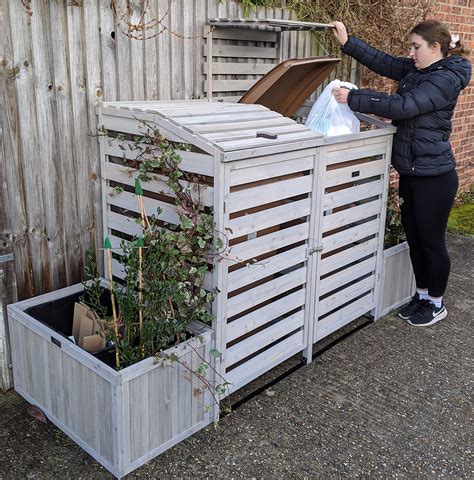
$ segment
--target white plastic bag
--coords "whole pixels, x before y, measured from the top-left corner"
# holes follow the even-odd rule
[[[309,128],[326,136],[334,136],[360,132],[360,122],[351,110],[347,104],[338,103],[332,93],[333,88],[345,87],[349,89],[358,89],[355,85],[351,83],[338,80],[334,80],[328,84],[314,104],[305,123]]]

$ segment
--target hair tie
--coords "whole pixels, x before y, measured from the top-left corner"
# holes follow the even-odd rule
[[[458,34],[455,34],[451,35],[451,40],[449,46],[452,49],[456,48],[456,44],[459,42],[460,38]]]

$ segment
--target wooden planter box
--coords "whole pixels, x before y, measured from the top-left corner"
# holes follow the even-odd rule
[[[408,243],[403,243],[387,249],[383,251],[383,262],[380,275],[380,283],[378,299],[374,317],[377,319],[384,315],[408,302],[415,292],[416,286],[413,270],[410,259]]]
[[[203,361],[210,362],[212,330],[200,322],[192,322],[189,330],[197,335],[164,353],[177,353],[179,361],[165,363],[149,358],[120,371],[115,370],[71,342],[63,335],[27,313],[33,307],[67,298],[76,298],[84,288],[79,284],[8,306],[9,322],[15,390],[29,402],[39,407],[50,420],[114,475],[120,478],[212,422],[212,397],[209,391],[200,392],[204,384],[184,365],[189,365],[193,372]]]

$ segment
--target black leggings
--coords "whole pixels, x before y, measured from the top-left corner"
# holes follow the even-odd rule
[[[458,178],[455,170],[439,176],[401,176],[399,182],[399,192],[401,199],[401,219],[410,249],[410,255],[415,275],[417,288],[427,289],[430,296],[441,297],[445,291],[451,266],[450,259],[446,246],[445,237],[448,218],[458,187]]]

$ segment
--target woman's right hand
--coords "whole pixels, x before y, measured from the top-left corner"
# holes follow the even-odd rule
[[[343,22],[335,21],[331,23],[334,27],[333,33],[338,41],[342,46],[347,42],[348,38],[347,30]]]

